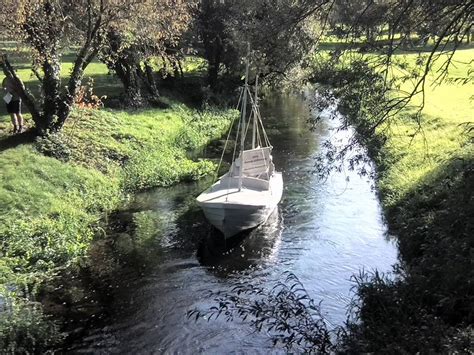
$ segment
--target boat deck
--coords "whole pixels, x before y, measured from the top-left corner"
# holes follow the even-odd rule
[[[263,207],[273,203],[281,198],[282,186],[282,179],[280,173],[275,173],[269,181],[265,181],[249,178],[243,180],[242,188],[240,192],[234,181],[230,181],[224,178],[220,180],[209,189],[198,197],[197,200],[200,204],[213,205],[226,205],[228,208],[230,205],[243,206],[247,206],[250,208]],[[263,182],[268,189],[260,189]]]

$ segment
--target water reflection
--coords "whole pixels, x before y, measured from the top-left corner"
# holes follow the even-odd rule
[[[243,232],[236,236],[228,240],[224,239],[222,234],[213,228],[201,242],[197,252],[197,257],[202,266],[210,267],[214,275],[221,277],[227,277],[231,274],[240,272],[257,267],[263,263],[270,263],[275,262],[281,241],[281,236],[283,228],[282,216],[277,207],[272,213],[265,224],[250,231]]]

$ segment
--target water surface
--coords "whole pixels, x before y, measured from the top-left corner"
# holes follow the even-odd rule
[[[215,304],[206,296],[206,291],[230,290],[236,282],[252,282],[272,287],[285,271],[291,271],[303,282],[311,297],[322,302],[323,310],[330,324],[341,325],[346,318],[347,305],[351,297],[351,276],[361,269],[389,271],[397,256],[395,244],[389,240],[378,200],[370,182],[351,171],[334,172],[328,179],[322,180],[314,173],[314,155],[318,153],[324,140],[335,139],[346,133],[335,130],[337,123],[326,119],[313,131],[309,130],[307,123],[310,112],[303,97],[274,95],[263,102],[261,110],[270,140],[274,146],[274,159],[277,169],[283,172],[285,188],[282,201],[266,225],[254,230],[236,245],[222,255],[225,246],[206,221],[194,202],[194,198],[203,190],[208,182],[181,185],[168,189],[160,189],[138,195],[129,210],[122,214],[136,226],[130,229],[126,227],[114,236],[114,248],[120,251],[114,260],[121,265],[108,301],[106,317],[89,324],[90,329],[81,329],[81,335],[68,349],[82,353],[259,353],[266,354],[272,349],[271,342],[265,333],[256,333],[240,321],[227,322],[223,319],[194,322],[186,317],[186,311],[196,308],[205,309]],[[103,268],[98,261],[97,269],[99,274]]]

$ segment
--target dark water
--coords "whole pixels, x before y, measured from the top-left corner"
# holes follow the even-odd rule
[[[396,246],[388,238],[377,197],[366,180],[349,171],[333,174],[326,180],[321,180],[313,173],[314,157],[323,141],[328,138],[336,140],[348,134],[332,129],[337,124],[327,119],[312,133],[306,124],[309,115],[308,104],[299,96],[274,96],[263,103],[262,112],[271,142],[274,146],[274,158],[277,169],[283,172],[285,189],[282,201],[266,225],[255,230],[222,255],[225,246],[215,235],[194,203],[194,199],[207,183],[182,185],[169,189],[160,189],[137,196],[129,212],[123,213],[123,224],[113,238],[113,254],[107,256],[101,245],[95,248],[97,280],[110,288],[106,316],[96,322],[90,323],[68,350],[83,353],[184,353],[267,353],[272,351],[271,342],[265,333],[256,333],[241,321],[227,322],[223,320],[194,322],[186,317],[186,311],[195,308],[205,309],[215,304],[206,295],[206,291],[227,290],[241,280],[272,287],[284,271],[291,271],[303,282],[312,298],[322,302],[323,311],[331,324],[342,324],[346,317],[346,306],[350,299],[351,275],[362,269],[388,271],[397,258]]]

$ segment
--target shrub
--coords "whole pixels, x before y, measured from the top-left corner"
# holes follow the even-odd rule
[[[43,353],[60,342],[65,337],[59,331],[58,326],[47,317],[43,312],[40,305],[21,298],[10,298],[4,294],[0,293],[0,348],[3,354],[20,354]]]
[[[65,141],[65,136],[61,133],[49,133],[48,135],[37,137],[35,144],[37,150],[46,156],[53,157],[61,161],[65,162],[70,160],[71,154],[71,150],[68,145]]]

